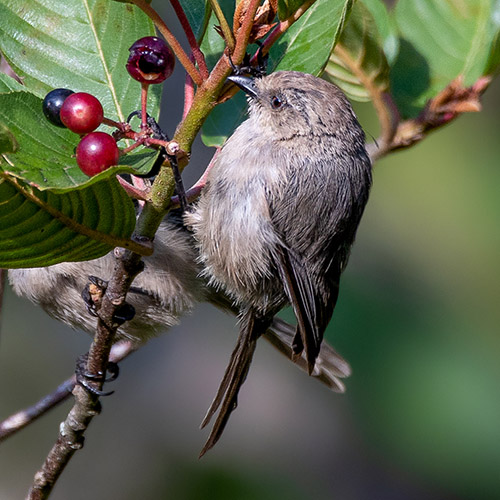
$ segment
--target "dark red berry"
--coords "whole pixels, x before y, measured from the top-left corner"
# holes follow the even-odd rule
[[[133,78],[142,83],[158,84],[162,82],[172,74],[175,64],[175,60],[171,50],[164,41],[156,37],[145,37],[136,41],[130,48],[130,55],[126,65],[127,70]]]
[[[63,104],[66,98],[70,95],[75,93],[69,89],[59,88],[51,91],[44,98],[42,106],[43,112],[48,121],[55,125],[59,127],[65,127],[61,120],[60,115],[60,111]]]
[[[85,134],[93,131],[102,123],[104,115],[102,106],[98,99],[92,95],[83,92],[73,94],[66,98],[60,110],[60,118],[63,124],[72,131],[79,134]]]
[[[76,149],[76,159],[80,168],[86,175],[91,176],[95,175],[105,170],[111,166],[118,164],[119,158],[119,150],[113,137],[107,133],[101,132],[92,132],[82,138]]]

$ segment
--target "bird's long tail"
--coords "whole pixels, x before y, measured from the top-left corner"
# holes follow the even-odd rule
[[[201,425],[201,428],[205,427],[220,407],[218,415],[208,438],[200,454],[202,456],[217,443],[221,436],[232,412],[237,406],[238,393],[246,378],[252,361],[258,338],[265,332],[270,321],[265,321],[257,317],[252,310],[246,310],[241,314],[240,325],[240,332],[237,343],[232,353],[229,363],[219,387],[218,391]]]

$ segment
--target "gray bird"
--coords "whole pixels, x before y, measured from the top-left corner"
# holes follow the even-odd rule
[[[218,441],[231,413],[235,409],[239,390],[247,375],[258,338],[267,330],[277,312],[290,303],[298,321],[292,348],[295,357],[305,353],[308,372],[312,373],[320,352],[324,332],[332,316],[338,295],[340,275],[345,267],[368,196],[371,184],[371,164],[365,148],[365,136],[347,99],[338,87],[314,76],[297,72],[283,71],[259,78],[236,76],[228,78],[245,91],[249,98],[249,116],[225,143],[210,172],[206,186],[194,210],[184,218],[196,238],[205,275],[211,285],[226,291],[239,307],[240,334],[217,394],[202,424],[206,425],[220,406],[220,411],[201,456]]]
[[[161,224],[154,241],[154,255],[144,258],[145,270],[137,276],[127,297],[127,302],[135,308],[135,317],[118,328],[116,340],[128,339],[138,345],[178,324],[182,315],[190,313],[197,302],[208,301],[229,312],[237,313],[230,299],[221,292],[208,287],[203,279],[199,277],[199,267],[196,261],[197,255],[192,234],[185,229],[176,213],[171,213],[168,219]],[[114,258],[112,252],[98,259],[82,262],[67,262],[43,268],[13,269],[8,271],[9,281],[15,293],[39,305],[51,316],[75,329],[94,335],[97,321],[88,311],[82,297],[82,292],[87,284],[89,275],[105,279],[111,276],[114,266]],[[345,388],[340,378],[350,376],[350,366],[331,346],[324,345],[319,357],[321,361],[313,375],[335,392],[344,392]],[[294,331],[290,325],[276,318],[265,336],[278,350],[290,358],[291,348]],[[301,369],[306,369],[305,358],[298,358],[295,362]]]

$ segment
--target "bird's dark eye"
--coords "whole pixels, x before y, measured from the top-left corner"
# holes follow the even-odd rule
[[[281,108],[284,103],[284,102],[281,98],[277,96],[273,96],[271,99],[271,105],[273,109],[277,109]]]

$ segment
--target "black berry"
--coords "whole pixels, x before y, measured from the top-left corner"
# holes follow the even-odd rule
[[[175,60],[171,50],[164,41],[156,37],[145,37],[136,41],[130,48],[130,55],[126,67],[128,72],[133,78],[142,83],[156,84],[162,82],[172,74],[175,64]]]
[[[60,111],[63,104],[67,97],[74,93],[71,89],[58,88],[51,91],[44,98],[42,106],[43,112],[48,121],[49,121],[54,125],[65,128],[65,126],[62,122],[60,116]]]

